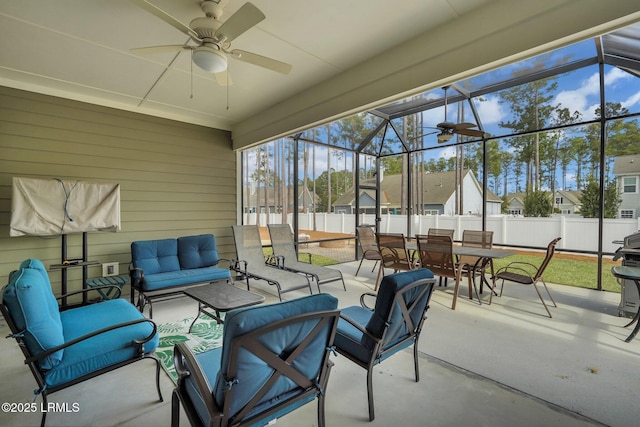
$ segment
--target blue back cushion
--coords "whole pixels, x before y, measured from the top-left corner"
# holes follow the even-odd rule
[[[57,302],[52,292],[48,276],[40,260],[28,260],[22,263],[21,268],[12,275],[10,283],[3,289],[3,302],[6,306],[17,329],[24,332],[24,340],[28,350],[33,355],[37,355],[45,351],[58,346],[64,344],[63,330]],[[51,369],[58,365],[62,359],[64,351],[59,350],[37,362],[40,369],[46,370]]]
[[[231,359],[232,342],[235,338],[276,321],[305,313],[337,309],[338,299],[328,294],[316,294],[289,301],[268,305],[257,306],[230,311],[225,318],[223,337],[223,351],[221,359],[221,369],[217,376],[213,393],[218,405],[223,406],[228,377],[227,370]],[[233,400],[230,404],[229,417],[233,417],[256,393],[265,383],[274,372],[271,367],[248,350],[241,348],[236,357],[237,369],[235,378],[238,382],[233,385]],[[259,341],[277,355],[287,354],[301,342],[315,325],[315,321],[292,324],[259,337]],[[326,348],[328,329],[318,336],[294,361],[293,366],[309,378],[315,378],[319,372]],[[297,387],[292,381],[282,375],[259,402],[266,402]]]
[[[367,331],[377,337],[381,337],[388,320],[389,326],[389,331],[386,337],[386,344],[392,344],[403,338],[410,332],[404,323],[400,308],[395,300],[395,296],[398,291],[415,281],[434,277],[433,273],[428,269],[425,268],[392,274],[384,277],[379,290],[374,311],[366,326]],[[414,325],[419,322],[425,307],[429,300],[430,292],[426,292],[410,314]],[[418,287],[404,294],[405,303],[410,306],[424,288]],[[371,341],[365,335],[362,340]]]
[[[186,236],[178,238],[178,258],[182,269],[190,269],[215,266],[218,263],[219,259],[215,238],[212,234],[202,234],[204,235]]]
[[[180,266],[178,256],[178,245],[176,239],[163,239],[159,240],[135,241],[131,244],[132,263],[135,268],[141,268],[145,274],[152,274],[173,271],[180,271]]]

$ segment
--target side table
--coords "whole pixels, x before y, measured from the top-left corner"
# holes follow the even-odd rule
[[[129,281],[129,275],[117,275],[115,276],[109,276],[93,278],[87,279],[86,285],[91,288],[97,288],[103,286],[112,286],[111,288],[105,289],[96,289],[97,292],[106,300],[119,297],[123,286]]]

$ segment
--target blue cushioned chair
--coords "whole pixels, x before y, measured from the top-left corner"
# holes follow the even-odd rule
[[[317,294],[284,302],[229,311],[225,316],[223,346],[200,354],[194,355],[184,343],[176,345],[174,351],[174,362],[179,378],[172,397],[172,426],[178,426],[180,402],[193,426],[235,426],[264,425],[318,398],[318,426],[324,426],[324,397],[332,363],[329,359],[339,315],[336,298],[328,294]]]
[[[430,270],[423,268],[385,276],[382,280],[373,311],[364,304],[365,296],[376,296],[368,292],[361,296],[361,306],[353,306],[342,309],[334,343],[337,351],[358,365],[367,370],[367,382],[369,413],[370,422],[375,419],[372,381],[373,367],[403,349],[413,345],[415,377],[419,382],[418,351],[418,342],[435,281],[434,275]]]
[[[0,310],[12,333],[8,338],[15,338],[24,354],[26,362],[33,374],[38,386],[34,393],[42,395],[44,408],[47,406],[47,395],[115,369],[143,359],[153,359],[156,364],[156,386],[160,401],[163,401],[159,383],[160,364],[158,359],[152,354],[159,342],[155,324],[142,316],[135,306],[123,299],[114,299],[61,311],[53,294],[48,276],[44,266],[39,260],[30,259],[23,262],[18,270],[11,274],[9,284],[3,288]],[[78,292],[90,292],[110,287],[104,286]],[[41,426],[45,425],[46,411],[42,413]],[[57,298],[69,297],[72,293]]]

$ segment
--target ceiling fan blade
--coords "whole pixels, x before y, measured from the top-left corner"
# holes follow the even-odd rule
[[[175,52],[179,51],[183,49],[190,49],[192,48],[182,45],[163,45],[161,46],[155,46],[136,48],[130,50],[135,54],[140,55],[157,54]]]
[[[478,126],[474,123],[464,122],[463,123],[459,123],[454,125],[453,128],[457,130],[462,129],[466,129],[476,127]]]
[[[483,131],[475,129],[457,129],[453,132],[462,135],[476,137],[484,137],[485,133]]]
[[[151,3],[145,0],[131,0],[133,3],[166,22],[183,33],[198,40],[200,40],[197,34],[188,26]]]
[[[216,38],[219,42],[224,43],[230,42],[260,22],[266,18],[265,16],[257,7],[250,3],[245,3],[240,9],[225,21],[215,33]]]
[[[234,50],[229,52],[233,58],[277,72],[284,74],[288,74],[292,69],[292,65],[270,58],[253,53],[240,50]]]

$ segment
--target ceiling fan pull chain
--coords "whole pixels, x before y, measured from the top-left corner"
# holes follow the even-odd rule
[[[191,55],[190,68],[190,99],[193,99],[193,48],[191,51]]]
[[[229,66],[227,66],[226,72],[227,76],[226,95],[226,109],[228,112],[230,108],[229,105],[229,85],[230,87],[229,80]]]

